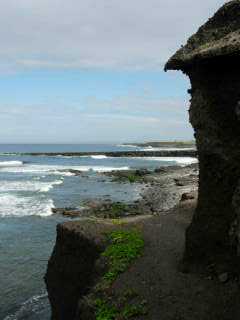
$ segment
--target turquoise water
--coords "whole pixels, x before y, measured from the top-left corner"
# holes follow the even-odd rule
[[[136,168],[146,168],[153,169],[157,167],[191,162],[191,159],[153,158],[149,159],[143,158],[122,158],[90,157],[36,156],[5,155],[1,153],[34,152],[73,152],[84,151],[91,152],[118,151],[138,149],[137,147],[127,147],[108,145],[0,145],[0,282],[0,319],[9,320],[46,320],[50,318],[50,312],[43,277],[46,270],[47,262],[55,242],[57,224],[68,219],[52,214],[51,208],[56,207],[81,207],[85,200],[98,198],[129,202],[139,197],[140,186],[113,182],[101,172],[121,169]],[[77,169],[85,172],[80,176],[73,176],[68,169]]]

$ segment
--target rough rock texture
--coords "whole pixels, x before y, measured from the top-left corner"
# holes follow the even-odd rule
[[[197,33],[190,38],[185,46],[180,49],[176,53],[167,63],[165,69],[183,70],[188,66],[195,64],[199,61],[206,59],[210,59],[223,56],[236,56],[239,54],[240,46],[240,4],[239,0],[235,0],[227,3],[204,25],[199,29]]]
[[[45,281],[47,286],[48,294],[52,312],[51,320],[64,320],[68,319],[74,320],[76,315],[78,302],[81,296],[85,295],[88,291],[89,287],[92,286],[102,272],[101,265],[96,264],[101,252],[104,250],[104,243],[105,239],[103,233],[112,227],[103,222],[99,223],[89,220],[78,222],[68,222],[57,226],[57,237],[55,246],[51,257],[49,261]]]
[[[239,284],[227,271],[227,269],[214,265],[210,265],[208,270],[203,269],[203,274],[197,273],[179,272],[179,261],[182,256],[184,248],[184,236],[185,228],[189,225],[195,205],[194,201],[189,200],[183,202],[172,211],[155,216],[138,217],[127,221],[131,221],[131,225],[141,230],[145,244],[143,255],[133,263],[127,271],[120,275],[107,292],[108,296],[115,301],[122,300],[129,291],[135,294],[136,303],[146,302],[147,314],[136,316],[129,319],[147,320],[240,320],[240,307]],[[85,243],[96,244],[101,251],[102,232],[107,231],[113,226],[109,223],[100,221],[98,226],[96,222],[80,221],[63,224],[58,230],[57,255],[55,250],[48,267],[47,280],[54,320],[95,320],[94,311],[89,304],[88,294],[92,292],[90,287],[94,280],[89,281],[89,272],[87,268],[88,258],[85,262],[86,255],[80,241]],[[92,268],[94,276],[99,269],[98,258]],[[128,223],[120,226],[114,224],[114,228],[127,228]],[[85,291],[88,297],[83,297]],[[72,247],[68,242],[72,240]]]
[[[83,307],[82,298],[87,295],[97,282],[102,275],[106,272],[106,264],[104,259],[101,254],[107,246],[106,238],[106,234],[114,230],[131,227],[135,225],[140,217],[126,220],[129,223],[125,224],[125,219],[122,219],[122,224],[114,224],[111,220],[91,219],[82,219],[78,221],[72,221],[57,225],[57,237],[55,247],[48,263],[47,271],[45,277],[46,286],[51,307],[51,320],[81,320],[79,319],[89,320],[90,318],[83,313]]]
[[[236,205],[239,201],[238,183],[240,176],[240,88],[239,70],[240,62],[239,56],[240,50],[240,0],[228,2],[204,26],[200,28],[197,34],[190,38],[186,46],[179,50],[167,63],[166,69],[181,69],[190,77],[192,88],[190,92],[192,96],[190,111],[190,120],[195,132],[200,164],[199,194],[198,205],[192,222],[186,233],[186,246],[185,257],[192,260],[205,258],[209,260],[219,258],[232,261],[237,255],[238,229],[239,214]]]

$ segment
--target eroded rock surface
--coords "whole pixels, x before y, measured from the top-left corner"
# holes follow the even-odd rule
[[[65,320],[70,319],[74,320],[76,315],[78,302],[81,296],[85,295],[100,275],[102,271],[101,266],[96,264],[101,252],[104,250],[104,232],[110,228],[107,224],[101,223],[97,223],[93,221],[84,220],[80,222],[68,222],[57,226],[57,235],[56,244],[48,264],[47,272],[45,278],[49,299],[51,306],[52,313],[51,320]]]
[[[208,260],[221,259],[229,260],[235,259],[237,252],[238,234],[236,224],[238,220],[236,208],[233,204],[234,195],[237,189],[240,173],[240,123],[239,112],[240,90],[239,71],[240,61],[239,57],[240,49],[240,0],[235,0],[226,4],[193,36],[189,40],[186,46],[180,49],[167,63],[166,69],[181,70],[190,77],[192,87],[189,91],[191,95],[190,120],[195,132],[200,164],[199,196],[198,205],[192,222],[186,233],[186,245],[185,258],[194,260],[204,258]]]

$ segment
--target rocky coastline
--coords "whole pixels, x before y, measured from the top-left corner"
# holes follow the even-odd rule
[[[95,202],[88,210],[83,218],[66,222],[57,226],[57,235],[55,247],[49,261],[45,279],[52,312],[51,320],[69,320],[119,319],[158,320],[160,313],[163,320],[180,319],[177,315],[181,312],[181,319],[190,320],[216,319],[238,320],[238,283],[234,275],[229,273],[225,266],[211,265],[196,273],[189,272],[185,265],[179,265],[184,251],[185,231],[191,221],[194,210],[196,206],[198,178],[198,166],[194,164],[186,167],[169,167],[157,169],[153,172],[144,171],[137,182],[142,188],[142,197],[135,203],[127,205],[120,203]],[[114,232],[121,237],[125,234],[130,234],[136,230],[140,233],[144,242],[144,250],[129,266],[118,273],[114,281],[106,282],[106,275],[110,266],[105,254],[109,249],[109,236]],[[112,179],[120,179],[121,183],[131,183],[126,177],[126,172],[111,172]],[[106,314],[116,314],[116,317],[107,317]],[[86,217],[87,213],[92,217]]]
[[[81,208],[53,208],[52,210],[54,214],[60,214],[65,216],[74,218],[79,217],[96,217],[113,219],[118,218],[123,218],[131,216],[155,214],[172,209],[182,200],[192,198],[196,198],[197,194],[198,172],[198,164],[193,164],[184,167],[174,166],[158,168],[152,171],[146,169],[130,170],[123,170],[101,173],[97,173],[100,175],[109,177],[116,182],[125,184],[129,183],[134,184],[140,188],[140,198],[132,203],[113,202],[109,199],[93,199],[85,202]],[[86,174],[76,170],[72,174],[79,175]]]
[[[240,42],[240,0],[232,0],[225,4],[170,59],[165,66],[165,70],[180,70],[190,77],[191,87],[188,92],[191,96],[190,121],[194,129],[199,160],[199,182],[197,191],[197,172],[195,167],[178,169],[174,168],[142,175],[119,176],[115,174],[114,178],[130,183],[146,183],[146,189],[139,203],[143,211],[139,216],[116,219],[95,218],[66,223],[58,227],[56,244],[49,262],[45,278],[52,310],[52,320],[125,320],[129,319],[148,320],[236,320],[240,320],[239,269],[239,179],[240,173],[239,156],[239,94],[238,73]],[[190,156],[192,151],[177,152],[169,151],[144,151],[129,153],[114,153],[118,156],[184,156]]]
[[[107,243],[105,235],[112,230],[128,230],[134,228],[138,228],[154,217],[159,217],[162,215],[170,215],[173,210],[178,207],[180,203],[188,203],[196,199],[197,193],[198,167],[196,164],[183,167],[173,167],[159,168],[152,172],[145,170],[139,172],[138,170],[107,173],[113,179],[119,179],[120,183],[132,183],[126,178],[126,174],[137,174],[141,178],[133,183],[140,184],[142,191],[141,198],[133,203],[127,204],[102,201],[92,201],[85,210],[78,211],[73,208],[63,208],[55,209],[55,214],[61,214],[72,217],[83,217],[79,220],[75,220],[58,225],[56,243],[51,257],[49,261],[45,279],[52,311],[52,320],[81,319],[86,320],[95,319],[94,310],[87,302],[89,295],[101,281],[101,277],[107,268],[106,262],[102,258],[102,253],[107,246]]]
[[[197,152],[194,147],[193,149],[187,150],[189,149],[183,150],[185,149],[177,150],[163,150],[153,151],[149,150],[143,151],[125,151],[103,152],[44,152],[24,153],[14,153],[14,155],[29,156],[53,156],[76,157],[99,156],[103,155],[107,157],[195,157],[197,156]]]

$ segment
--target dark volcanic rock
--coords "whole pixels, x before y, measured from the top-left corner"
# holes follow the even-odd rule
[[[103,272],[103,266],[97,262],[101,253],[105,247],[105,238],[104,233],[113,228],[113,226],[106,224],[101,220],[101,224],[91,220],[85,220],[77,222],[68,222],[57,226],[57,237],[54,249],[48,264],[47,272],[45,278],[49,299],[51,306],[52,313],[51,320],[72,320],[76,319],[78,300],[87,293],[89,289],[95,282]]]
[[[67,170],[72,174],[76,175],[77,176],[84,174],[83,173],[83,171],[72,169]]]
[[[99,155],[104,155],[108,157],[196,157],[198,153],[194,150],[185,150],[181,149],[183,150],[173,150],[151,151],[126,151],[104,152],[84,152],[62,153],[18,153],[21,155],[42,156],[40,155],[55,156],[60,156],[72,157],[77,156],[75,157]]]
[[[55,214],[59,214],[70,217],[75,217],[79,216],[83,214],[83,210],[80,210],[76,208],[69,208],[65,207],[67,208],[52,208],[52,212]]]
[[[51,320],[78,320],[83,319],[85,320],[96,319],[91,312],[88,316],[87,311],[85,297],[98,282],[100,278],[107,270],[107,261],[101,254],[107,246],[107,239],[106,234],[114,230],[124,230],[135,225],[134,219],[126,224],[120,225],[116,225],[107,220],[82,219],[78,221],[64,223],[57,226],[57,237],[54,249],[49,261],[45,278],[51,309]]]
[[[194,128],[200,164],[199,198],[198,205],[192,223],[186,232],[186,247],[185,258],[189,260],[216,259],[235,259],[237,253],[238,231],[236,226],[239,222],[237,207],[232,205],[240,178],[240,111],[240,78],[239,73],[240,61],[239,57],[240,49],[240,0],[235,0],[226,4],[193,36],[189,40],[186,46],[180,49],[167,63],[166,69],[180,69],[190,77],[192,88],[188,93],[191,93],[190,122]]]
[[[196,193],[192,192],[188,192],[190,193],[183,193],[181,198],[181,202],[182,201],[192,200],[195,199],[196,195]]]

